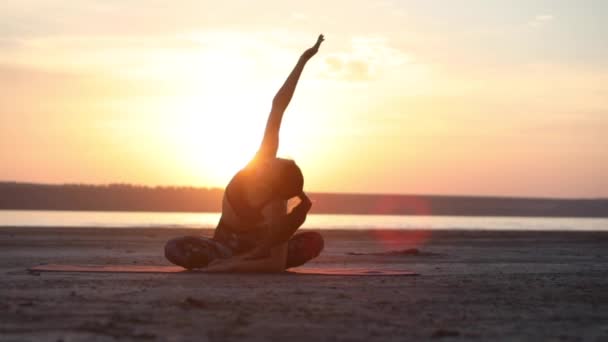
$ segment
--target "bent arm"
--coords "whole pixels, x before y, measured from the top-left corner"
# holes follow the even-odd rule
[[[301,202],[289,214],[285,215],[279,220],[272,223],[268,237],[253,251],[224,260],[222,260],[203,269],[206,272],[280,272],[285,270],[287,258],[287,242],[295,232],[305,221],[307,214],[313,204],[303,192],[300,196]]]
[[[306,50],[299,59],[296,65],[286,80],[273,99],[271,111],[267,123],[263,139],[260,147],[254,159],[275,158],[279,145],[279,133],[283,115],[293,96],[296,87],[304,67],[310,58],[311,58],[317,53],[320,46],[324,39],[321,34],[314,46]]]
[[[246,255],[245,258],[254,259],[267,255],[269,250],[271,250],[277,246],[285,244],[302,225],[305,221],[312,204],[309,198],[303,193],[299,196],[301,201],[289,214],[283,216],[271,224],[269,234],[259,245],[256,249]]]

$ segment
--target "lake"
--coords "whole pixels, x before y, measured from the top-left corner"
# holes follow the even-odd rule
[[[444,216],[363,215],[333,215],[311,214],[303,227],[319,229],[431,229],[480,230],[537,230],[548,231],[555,230],[562,231],[566,230],[589,231],[608,231],[608,218],[566,218],[500,217]],[[0,226],[23,227],[103,227],[110,228],[133,227],[166,228],[214,228],[219,219],[220,213],[111,212],[93,211],[55,211],[33,210],[0,210]]]

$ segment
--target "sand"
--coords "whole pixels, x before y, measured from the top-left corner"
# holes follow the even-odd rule
[[[26,267],[43,263],[135,264],[143,265],[167,264],[162,255],[163,243],[171,237],[202,232],[198,230],[157,229],[0,228],[0,341],[107,341],[122,340],[151,341],[231,341],[242,340],[265,341],[367,341],[378,340],[401,341],[437,340],[522,341],[556,340],[561,341],[608,341],[608,233],[443,231],[424,232],[326,231],[326,251],[308,266],[329,267],[357,267],[407,269],[420,273],[419,277],[338,277],[228,274],[224,275],[185,274],[101,274],[27,273]],[[385,255],[381,252],[415,248],[420,252],[396,253]],[[348,253],[381,253],[377,255],[353,255]]]

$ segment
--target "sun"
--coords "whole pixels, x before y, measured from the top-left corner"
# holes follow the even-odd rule
[[[254,112],[247,106],[247,102],[236,102],[227,104],[220,99],[203,101],[199,98],[181,99],[178,104],[173,106],[175,114],[168,129],[170,133],[174,150],[182,165],[191,169],[189,173],[194,174],[200,183],[210,186],[223,187],[239,169],[243,167],[254,155],[261,142],[265,120],[264,114]]]
[[[212,52],[206,52],[196,57],[192,66],[192,71],[183,79],[181,92],[177,95],[163,100],[161,115],[165,118],[159,130],[167,132],[173,154],[170,158],[179,164],[181,177],[187,178],[188,183],[205,186],[224,187],[237,171],[246,165],[254,155],[261,143],[274,95],[280,84],[275,78],[267,76],[272,71],[256,67],[262,65],[230,50],[217,49]],[[294,120],[290,123],[298,127],[282,127],[281,132],[279,153],[284,153],[288,157],[306,154],[299,153],[312,146],[309,139],[302,139],[302,132],[313,132],[314,125],[314,121]],[[286,115],[296,116],[298,108],[291,108]]]

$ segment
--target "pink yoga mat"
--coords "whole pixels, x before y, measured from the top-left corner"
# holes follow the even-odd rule
[[[166,266],[160,265],[156,266],[150,265],[70,265],[48,264],[31,267],[27,270],[34,272],[76,272],[99,273],[178,273],[187,274],[198,273],[205,274],[197,270],[189,271],[177,266]],[[359,268],[311,268],[299,267],[290,269],[286,273],[313,275],[353,276],[415,276],[419,274],[408,271]]]

